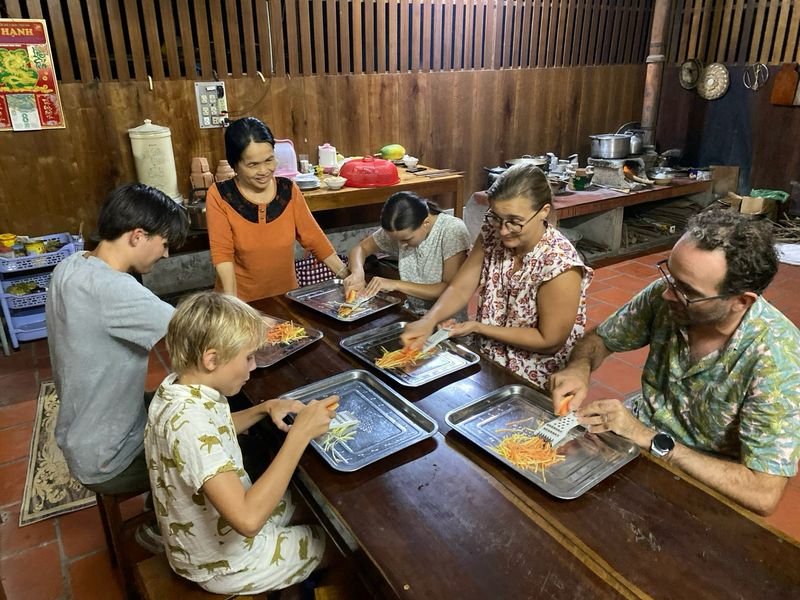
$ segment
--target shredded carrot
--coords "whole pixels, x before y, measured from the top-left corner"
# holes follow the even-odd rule
[[[393,351],[389,351],[385,348],[381,348],[384,354],[375,361],[375,365],[383,369],[393,369],[402,368],[410,365],[414,365],[419,360],[427,358],[435,352],[435,347],[428,352],[423,352],[419,350],[414,350],[410,348],[405,348]]]
[[[274,326],[268,330],[266,340],[271,345],[283,344],[288,345],[297,340],[304,339],[308,337],[304,328],[296,325],[291,321],[287,321]]]
[[[556,453],[551,444],[540,437],[519,432],[504,438],[491,449],[518,467],[530,470],[535,473],[539,473],[545,478],[544,472],[547,467],[564,460],[564,456]]]

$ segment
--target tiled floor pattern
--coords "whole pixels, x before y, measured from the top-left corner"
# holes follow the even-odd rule
[[[39,386],[40,382],[52,377],[46,341],[26,343],[9,357],[0,356],[0,507],[0,578],[9,600],[92,599],[123,598],[117,572],[110,565],[98,513],[94,507],[22,528],[17,526]],[[598,269],[590,289],[588,306],[591,325],[597,324],[656,276],[654,263],[667,254],[659,253]],[[616,397],[638,389],[640,373],[647,352],[643,350],[612,357],[594,374],[591,398]],[[782,265],[778,275],[765,296],[796,323],[800,325],[800,303],[790,295],[800,289],[800,268]],[[792,479],[781,504],[768,523],[800,540],[800,477]],[[163,346],[158,346],[152,357],[147,381],[148,389],[154,389],[167,373]]]

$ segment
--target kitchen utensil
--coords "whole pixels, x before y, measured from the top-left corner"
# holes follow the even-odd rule
[[[427,353],[439,344],[449,338],[450,332],[450,328],[442,328],[437,331],[428,337],[422,348],[422,353]]]
[[[669,174],[662,174],[661,173],[653,175],[653,180],[656,185],[670,185],[673,180],[673,176]]]
[[[571,178],[571,185],[574,190],[579,191],[585,190],[591,183],[593,177],[593,173],[590,173],[583,169],[579,169]]]
[[[541,437],[550,443],[554,448],[566,437],[569,432],[580,424],[574,412],[571,412],[566,415],[549,421],[534,431],[533,435]]]
[[[294,181],[300,190],[312,190],[318,188],[320,185],[320,179],[316,175],[310,174],[299,174],[294,177]]]
[[[274,364],[305,347],[317,341],[323,337],[323,332],[309,327],[305,327],[305,331],[306,337],[292,342],[288,344],[267,345],[257,350],[254,356],[257,368],[263,368],[268,367]],[[264,320],[272,327],[285,322],[285,320],[274,317],[268,315],[264,315]]]
[[[417,165],[419,160],[418,158],[409,156],[405,156],[403,159],[404,166],[408,169],[415,169]]]
[[[336,148],[328,143],[326,143],[321,146],[318,146],[319,159],[318,164],[324,168],[332,168],[336,166],[336,157],[337,153]]]
[[[769,78],[769,69],[764,63],[755,63],[745,67],[743,74],[743,85],[748,89],[756,91],[765,86]]]
[[[306,403],[312,400],[332,395],[338,395],[341,412],[347,412],[361,423],[352,439],[337,446],[338,460],[334,460],[330,453],[326,452],[321,445],[324,435],[311,441],[311,445],[331,467],[339,471],[353,472],[436,434],[438,427],[435,421],[369,372],[362,370],[351,370],[302,387],[287,393],[280,397]]]
[[[518,467],[497,453],[494,448],[517,422],[552,419],[552,400],[524,385],[509,385],[494,391],[476,400],[471,401],[447,414],[444,419],[451,427],[523,477],[555,497],[567,500],[577,498],[639,455],[638,445],[611,433],[589,434],[580,430],[568,433],[568,443],[562,443],[558,451],[564,460],[548,467],[541,473]]]
[[[335,278],[316,284],[289,291],[285,295],[292,300],[340,321],[351,322],[373,314],[400,303],[401,299],[395,296],[380,293],[372,298],[369,302],[361,307],[363,310],[357,313],[353,313],[345,317],[339,316],[339,308],[344,302],[343,280]]]
[[[274,153],[277,165],[274,174],[279,177],[292,178],[298,174],[297,165],[297,156],[292,141],[288,139],[276,139],[274,146]]]
[[[784,63],[775,78],[770,99],[772,105],[791,106],[793,102],[798,85],[798,80],[797,63]]]
[[[398,183],[400,180],[396,166],[390,161],[369,156],[358,159],[353,159],[346,162],[342,167],[339,174],[342,177],[346,178],[348,186],[360,188],[390,186]]]
[[[688,59],[681,65],[679,73],[679,81],[681,86],[685,89],[694,89],[698,84],[703,67],[702,63],[696,59]]]
[[[551,188],[552,193],[555,195],[561,194],[565,191],[567,184],[568,180],[558,177],[548,177],[548,182]]]
[[[384,369],[377,366],[374,362],[383,356],[385,351],[394,351],[404,348],[400,337],[407,323],[402,321],[385,326],[367,330],[345,338],[340,341],[340,347],[352,354],[369,366],[404,386],[411,387],[418,387],[479,363],[480,359],[478,355],[462,345],[456,343],[451,339],[440,341],[436,352],[429,357],[419,360],[417,364],[395,369]]]
[[[331,177],[326,177],[323,181],[328,188],[332,190],[338,190],[342,188],[345,184],[347,180],[343,177],[337,176],[333,176]]]
[[[599,134],[590,136],[591,144],[591,153],[592,157],[610,159],[623,158],[631,154],[631,150],[630,139],[632,134]]]
[[[712,100],[720,98],[727,92],[729,85],[729,74],[727,69],[722,63],[711,63],[702,71],[701,76],[697,84],[697,92],[703,99]]]
[[[549,162],[547,157],[534,157],[528,154],[524,154],[521,158],[509,159],[505,161],[506,167],[511,167],[518,164],[531,164],[545,170]]]
[[[642,140],[641,136],[637,133],[633,131],[626,131],[625,134],[631,134],[630,143],[630,154],[640,154],[642,149]]]
[[[195,229],[207,229],[206,214],[206,204],[205,200],[195,200],[186,206],[190,222],[190,226]]]

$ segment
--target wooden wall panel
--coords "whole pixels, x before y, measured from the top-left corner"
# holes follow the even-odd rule
[[[485,187],[485,173],[480,169],[526,153],[553,151],[563,156],[577,150],[584,162],[589,148],[588,134],[611,130],[640,115],[645,66],[639,65],[566,69],[526,69],[271,78],[265,86],[258,78],[234,78],[225,82],[232,111],[252,106],[250,113],[266,121],[279,138],[292,138],[297,152],[317,160],[317,146],[328,141],[344,154],[375,152],[386,143],[401,143],[424,162],[467,171],[467,193]],[[148,118],[171,129],[180,190],[187,195],[190,158],[205,155],[213,166],[224,154],[222,130],[199,130],[194,119],[193,80],[159,81],[152,93],[145,82],[62,83],[60,88],[68,129],[0,135],[0,178],[4,183],[4,202],[0,204],[0,228],[33,235],[76,229],[82,220],[91,231],[104,195],[116,184],[136,179],[127,130]],[[30,172],[59,174],[31,179]]]

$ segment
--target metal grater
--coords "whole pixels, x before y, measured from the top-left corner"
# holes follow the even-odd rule
[[[571,430],[580,424],[575,414],[571,412],[566,415],[552,420],[535,430],[533,434],[541,437],[550,443],[554,447],[566,437]]]
[[[357,418],[353,416],[351,412],[345,411],[339,411],[331,421],[330,424],[330,428],[337,427],[356,427],[360,422]]]
[[[446,328],[442,328],[437,331],[428,337],[424,345],[421,352],[426,353],[442,342],[449,338],[450,333],[450,329]]]

